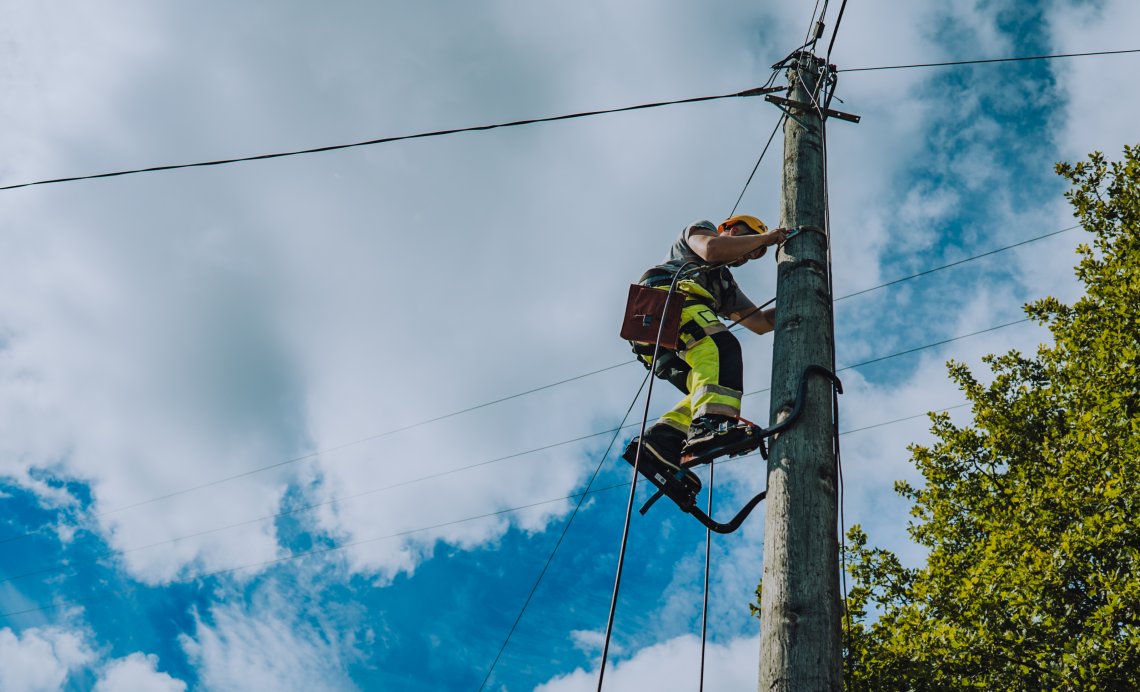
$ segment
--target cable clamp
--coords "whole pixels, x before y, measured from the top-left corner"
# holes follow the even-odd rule
[[[784,86],[772,86],[770,87],[758,87],[742,91],[736,94],[736,96],[743,97],[759,96],[784,91],[788,88]]]

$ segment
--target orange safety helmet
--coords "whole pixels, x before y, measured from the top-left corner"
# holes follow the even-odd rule
[[[755,233],[760,234],[768,231],[768,228],[764,222],[756,217],[748,215],[737,215],[727,219],[718,226],[718,232],[723,234],[727,228],[737,223],[743,223],[751,229]]]

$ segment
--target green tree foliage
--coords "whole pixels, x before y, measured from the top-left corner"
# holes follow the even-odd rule
[[[846,636],[848,690],[1140,690],[1140,148],[1125,147],[1123,162],[1108,162],[1097,152],[1083,163],[1057,165],[1057,172],[1073,184],[1067,195],[1092,244],[1079,247],[1076,273],[1086,292],[1072,307],[1050,297],[1026,306],[1028,315],[1049,327],[1055,340],[1030,359],[1015,351],[985,359],[992,372],[992,384],[982,384],[964,364],[949,363],[950,375],[973,404],[973,424],[959,428],[945,414],[932,416],[937,443],[910,449],[925,482],[920,488],[900,481],[895,490],[913,502],[910,535],[930,552],[924,567],[909,570],[890,552],[868,547],[867,535],[857,526],[850,531],[851,623]]]

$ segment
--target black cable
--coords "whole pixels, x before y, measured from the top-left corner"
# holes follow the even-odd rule
[[[378,492],[456,473],[567,444],[614,432],[616,430],[604,430],[598,432],[492,459],[369,490],[351,495],[332,498],[326,501],[203,531],[128,549],[120,552],[134,552],[261,521],[271,520],[342,502]],[[942,345],[984,333],[1026,322],[1027,318],[944,340],[839,368],[836,372],[857,368]],[[66,568],[66,566],[40,568],[30,572],[3,578],[0,583]],[[44,528],[37,529],[5,540],[10,541],[30,536]],[[768,388],[743,393],[742,398],[768,392]],[[621,427],[631,428],[637,423]]]
[[[838,369],[837,372],[864,366],[883,361],[892,358],[908,354],[946,344],[951,342],[1008,327],[1031,321],[1028,317],[1017,320],[970,333],[950,338],[945,340],[899,352],[882,357],[872,359]]]
[[[807,50],[813,48],[818,38],[813,38],[813,33],[818,25],[817,20],[817,13],[819,9],[819,0],[815,0],[811,16],[809,20],[808,26],[803,43],[800,50]],[[818,22],[822,22],[827,8],[828,1],[825,0],[823,12],[818,14]]]
[[[168,544],[257,522],[271,520],[373,494],[378,492],[460,472],[556,447],[611,433],[641,424],[637,423],[598,432],[488,460],[365,491],[351,495],[332,498],[326,501],[288,510],[278,513],[210,529],[120,551],[124,554]],[[937,342],[838,368],[835,372],[841,372],[894,358],[1028,321],[1023,319],[1018,321],[999,325]],[[67,565],[46,567],[0,579],[2,583],[45,573],[58,571],[86,563],[73,563]],[[742,394],[742,398],[768,392],[769,387]],[[870,428],[862,428],[841,433],[856,432]],[[90,560],[90,564],[97,564],[100,560]],[[30,532],[20,536],[34,535]]]
[[[640,361],[630,360],[500,398],[345,443],[279,462],[251,469],[237,474],[112,509],[94,516],[98,518],[171,498],[265,471],[302,461],[432,423],[558,386],[574,381],[629,365]],[[1045,234],[947,264],[932,268],[835,298],[837,302],[972,261],[1073,230],[1082,227],[1078,224],[1063,229]],[[31,531],[0,539],[0,545],[35,535],[50,527],[46,524]],[[769,301],[756,310],[761,309],[773,301]]]
[[[165,540],[118,550],[119,554],[127,554],[184,540],[260,522],[274,520],[341,503],[382,492],[470,470],[600,436],[611,433],[617,434],[627,426],[623,425],[617,428],[597,432],[463,466],[442,471],[346,495],[337,496],[324,501],[304,505],[279,512],[192,533]],[[0,584],[48,572],[58,571],[79,564],[96,564],[101,560],[95,559],[84,562],[73,562],[63,566],[44,567],[30,572],[7,576],[1,579]]]
[[[1104,51],[1030,56],[971,60],[940,62],[932,63],[909,64],[843,69],[837,70],[837,72],[862,72],[931,67],[954,66],[1039,60],[1124,54],[1135,53],[1140,53],[1140,49]]]
[[[626,361],[521,392],[413,423],[355,440],[319,450],[282,461],[258,467],[207,482],[111,509],[95,515],[94,518],[100,518],[139,507],[211,487],[266,471],[293,464],[361,444],[474,411],[615,369],[629,365],[635,361]],[[34,535],[49,527],[45,525],[34,530],[6,538],[0,539],[0,545]]]
[[[920,414],[916,414],[883,422],[857,428],[841,431],[839,435],[846,435],[877,428],[926,416],[930,413],[928,411]],[[932,410],[931,412],[944,412],[961,408],[972,405],[968,402]]]
[[[416,139],[550,122],[673,105],[702,102],[728,98],[758,96],[764,92],[758,89],[749,89],[740,92],[651,103],[548,117],[529,119],[479,126],[474,126],[379,138],[365,141],[274,153],[182,164],[163,165],[95,174],[57,178],[0,186],[0,191],[36,186],[182,169],[215,166],[325,152]],[[950,66],[1107,55],[1138,53],[1140,49],[1122,50],[943,62],[841,69],[837,72],[859,72],[927,67]]]
[[[699,692],[704,692],[707,636],[707,620],[709,596],[710,569],[711,561],[711,527],[706,526],[704,580],[701,626],[701,644]],[[706,513],[709,517],[713,517],[713,499],[715,459],[709,462],[709,475],[707,509]]]
[[[742,198],[749,186],[755,174],[784,118],[783,113],[768,139],[749,176],[740,194],[728,217],[734,216]],[[781,63],[778,63],[772,67],[771,74],[761,89],[768,89],[773,83],[779,73]]]
[[[50,179],[0,186],[1,191],[33,186],[165,171],[189,168],[215,166],[317,153],[390,143],[400,141],[435,137],[468,132],[482,131],[573,119],[614,113],[648,109],[666,106],[761,95],[765,90],[753,88],[738,92],[727,94],[689,98],[608,109],[580,112],[557,116],[528,119],[487,125],[474,126],[379,138],[353,143],[333,145],[283,152],[181,164],[164,165],[95,174]]]
[[[630,404],[618,427],[614,430],[614,434],[574,508],[564,525],[561,533],[546,560],[510,629],[489,668],[480,686],[480,692],[484,689],[511,638],[516,630],[534,595],[548,570],[568,531],[600,471],[629,415],[640,396],[641,392],[652,373],[648,371]]]
[[[829,44],[826,54],[825,61],[826,64],[830,64],[830,60],[832,52],[838,32],[844,13],[847,2],[847,0],[843,0],[831,38]]]
[[[481,519],[488,518],[576,498],[583,494],[594,494],[624,487],[629,483],[619,483],[589,491],[523,505],[450,521],[342,544],[313,549],[277,558],[215,570],[198,575],[194,578],[200,580],[238,571],[297,560],[306,557],[334,552],[361,545],[451,526]],[[105,600],[105,596],[73,600],[69,604],[57,603],[46,606],[2,613],[0,617],[8,617],[42,611],[99,600]]]
[[[433,525],[411,529],[400,532],[335,546],[311,550],[276,559],[221,569],[199,575],[194,579],[203,579],[228,573],[276,563],[286,562],[317,554],[334,552],[359,545],[403,536],[518,511],[575,498],[584,495],[591,495],[628,486],[630,483],[619,483],[576,494],[496,511]],[[74,600],[66,604],[60,603],[29,609],[0,613],[0,617],[7,617],[49,610],[55,608],[102,600],[103,597],[94,597]],[[928,415],[928,413],[922,413],[845,431],[839,433],[844,435],[893,424]],[[721,463],[733,463],[758,456],[758,452],[733,458]],[[968,402],[936,411],[945,411],[970,405]]]
[[[601,692],[608,655],[624,563],[640,464],[653,389],[656,377],[649,377],[649,386],[647,390],[643,415],[634,459],[628,499],[615,576],[615,580],[608,614],[597,684],[597,692]],[[689,265],[698,264],[690,261],[681,265],[672,278],[663,306],[653,352],[649,365],[649,376],[657,366],[670,300],[676,296],[679,281]]]
[[[770,146],[776,134],[779,130],[785,119],[786,115],[782,113],[777,122],[753,168],[736,201],[728,217],[734,216],[739,205],[754,176],[757,171],[759,166]]]
[[[1066,228],[1022,241],[1003,247],[923,271],[897,279],[866,289],[860,290],[835,299],[836,302],[900,283],[909,280],[930,274],[1011,249],[1080,228],[1080,223]]]
[[[331,498],[322,502],[295,508],[282,512],[231,524],[224,526],[164,540],[156,543],[124,549],[121,553],[132,553],[145,549],[178,542],[186,539],[244,526],[251,523],[274,520],[290,515],[308,511],[317,508],[344,502],[348,500],[374,494],[383,490],[408,486],[414,483],[441,477],[455,473],[459,473],[509,459],[515,458],[575,442],[630,428],[641,423],[634,423],[615,429],[598,431],[567,440],[529,449],[513,454],[495,458],[487,461],[457,467],[453,469],[399,482],[392,485],[362,491],[352,495]],[[942,345],[1006,327],[1023,323],[1029,319],[1022,319],[1008,324],[998,325],[976,332],[952,337],[948,339],[880,357],[854,364],[838,368],[836,372],[842,372],[901,356]],[[59,571],[75,567],[76,563],[65,564],[57,564],[12,576],[0,579],[0,584],[48,572]],[[858,432],[905,420],[907,418],[899,418],[899,420],[846,431],[839,433]],[[742,394],[741,398],[755,396],[769,390],[766,388]],[[98,563],[100,560],[91,560],[90,563]],[[32,534],[23,534],[27,536]]]

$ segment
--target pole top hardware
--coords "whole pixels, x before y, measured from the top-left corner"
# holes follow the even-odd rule
[[[810,112],[816,110],[816,107],[812,104],[771,95],[766,95],[764,99],[783,108],[794,108]],[[853,114],[837,111],[826,107],[823,111],[828,117],[834,117],[848,122],[857,123],[861,122],[861,116]]]

